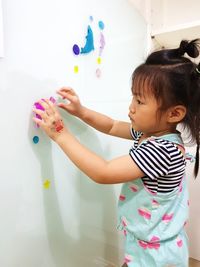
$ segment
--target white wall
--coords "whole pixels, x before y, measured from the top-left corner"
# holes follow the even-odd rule
[[[146,48],[146,22],[128,1],[122,0],[87,0],[83,1],[55,0],[2,0],[4,27],[4,37],[5,55],[0,60],[0,100],[1,122],[0,157],[1,161],[0,172],[0,267],[76,267],[113,266],[112,263],[118,266],[122,256],[121,239],[116,230],[116,209],[118,194],[121,186],[103,186],[95,184],[84,176],[42,132],[33,125],[31,112],[34,101],[42,97],[55,96],[55,90],[61,86],[68,85],[75,87],[84,104],[119,119],[127,119],[128,107],[131,95],[130,88],[130,78],[134,67],[143,60]],[[65,121],[77,138],[98,153],[106,158],[111,158],[117,155],[127,153],[131,143],[107,137],[91,129],[76,119],[65,115]],[[97,25],[98,20],[103,20],[105,24],[105,31],[106,45],[103,53],[101,66],[102,74],[101,80],[96,78],[95,73],[97,65],[96,61],[98,50],[86,56],[75,57],[72,53],[73,44],[78,43],[83,45],[90,15],[94,17],[93,26],[95,35],[99,37],[99,31]],[[44,189],[43,183],[48,178],[51,182],[50,189]],[[32,139],[35,134],[41,138],[39,144],[34,144]],[[74,74],[73,67],[78,63],[80,70],[79,74]]]
[[[129,0],[131,4],[135,6],[135,7],[138,11],[144,18],[147,23],[151,24],[151,9],[152,5],[151,0]]]

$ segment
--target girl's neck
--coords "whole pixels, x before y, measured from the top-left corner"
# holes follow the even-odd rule
[[[178,133],[179,132],[175,129],[171,130],[165,130],[154,132],[147,133],[143,133],[143,138],[148,138],[153,136],[157,137],[165,135],[174,133]]]

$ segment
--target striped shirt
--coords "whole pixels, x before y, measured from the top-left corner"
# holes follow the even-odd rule
[[[141,178],[145,186],[151,191],[157,193],[167,193],[173,191],[177,187],[178,187],[185,172],[185,159],[182,153],[175,143],[164,139],[156,137],[152,137],[144,141],[139,144],[139,140],[143,133],[135,131],[131,128],[131,133],[134,140],[135,141],[129,152],[130,155],[133,160],[143,172],[145,176]]]

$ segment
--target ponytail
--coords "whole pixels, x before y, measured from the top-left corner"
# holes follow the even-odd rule
[[[193,58],[194,58],[198,57],[199,53],[199,39],[195,39],[190,42],[186,40],[182,40],[178,49],[177,50],[177,54],[178,56],[182,56],[186,53],[189,56]]]

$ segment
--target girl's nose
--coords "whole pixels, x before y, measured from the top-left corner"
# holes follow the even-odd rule
[[[129,111],[132,113],[136,112],[135,111],[135,107],[133,101],[133,99],[131,103],[129,106]]]

